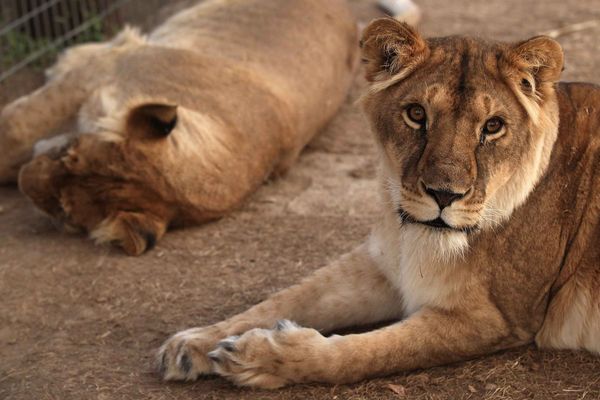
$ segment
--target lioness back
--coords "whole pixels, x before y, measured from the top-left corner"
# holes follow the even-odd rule
[[[19,162],[26,160],[33,146],[30,138],[60,130],[66,121],[78,120],[73,134],[59,141],[58,152],[39,151],[38,156],[20,170],[20,188],[38,207],[69,225],[85,230],[97,241],[117,243],[131,254],[139,254],[149,248],[173,225],[198,223],[220,217],[238,205],[269,176],[286,171],[296,159],[303,147],[334,115],[345,99],[354,76],[358,52],[356,23],[344,0],[208,0],[174,16],[148,36],[128,28],[110,42],[76,47],[68,51],[51,70],[48,85],[25,101],[12,104],[0,124],[24,130],[6,134],[20,140]],[[44,113],[28,119],[32,111],[40,108],[44,103]],[[36,148],[49,150],[52,146],[43,145]]]
[[[539,212],[544,216],[537,221],[543,228],[553,220],[559,222],[561,226],[557,239],[546,247],[546,252],[564,252],[558,274],[550,289],[550,302],[543,325],[535,339],[540,347],[583,349],[600,353],[600,120],[600,86],[582,83],[562,83],[558,89],[560,112],[560,130],[551,165],[546,180],[547,191],[538,197]]]

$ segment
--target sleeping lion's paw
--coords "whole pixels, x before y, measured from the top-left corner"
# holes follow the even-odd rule
[[[201,375],[212,373],[212,363],[207,354],[219,341],[223,337],[216,328],[208,327],[206,328],[195,328],[179,332],[167,340],[158,351],[157,358],[157,365],[159,373],[164,380],[195,380]]]
[[[302,328],[289,321],[279,321],[274,329],[253,329],[240,336],[232,336],[218,343],[217,347],[207,355],[213,362],[213,371],[239,385],[270,389],[278,388],[290,383],[308,382],[318,379],[327,363],[327,357],[326,353],[328,340],[317,331],[313,329]]]

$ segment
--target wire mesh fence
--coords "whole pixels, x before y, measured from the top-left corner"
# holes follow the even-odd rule
[[[79,43],[104,40],[114,34],[126,22],[138,22],[140,14],[151,12],[167,1],[155,0],[0,0],[0,83],[24,68],[31,66],[43,67],[53,60],[58,52],[66,47]]]

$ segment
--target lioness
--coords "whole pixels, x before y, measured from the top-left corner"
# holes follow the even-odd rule
[[[366,243],[298,285],[285,290],[245,312],[216,325],[179,332],[164,344],[157,355],[162,375],[167,380],[192,380],[202,374],[217,373],[240,385],[270,388],[301,382],[348,383],[375,376],[458,361],[535,341],[542,348],[600,350],[600,88],[589,84],[557,84],[563,65],[563,53],[558,43],[544,36],[512,44],[484,41],[462,36],[424,40],[415,30],[392,19],[375,20],[363,33],[362,48],[370,89],[363,100],[380,152],[381,218]],[[325,337],[321,332],[391,320],[400,321],[369,333]]]
[[[304,145],[331,119],[345,98],[358,61],[357,26],[345,0],[209,0],[174,16],[146,37],[129,28],[108,43],[83,45],[68,50],[48,74],[48,82],[40,90],[5,107],[0,116],[0,183],[14,181],[22,164],[30,160],[35,142],[60,133],[69,133],[37,144],[35,158],[21,169],[19,187],[41,209],[69,226],[86,229],[96,241],[116,243],[128,253],[136,256],[152,246],[164,233],[169,225],[197,223],[222,216],[237,205],[270,175],[282,173],[294,162]]]

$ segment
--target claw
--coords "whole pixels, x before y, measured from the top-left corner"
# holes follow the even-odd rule
[[[298,325],[291,321],[286,319],[282,320],[278,320],[273,330],[280,331],[291,329],[298,328]]]
[[[218,362],[217,363],[221,361],[219,354],[219,350],[215,350],[210,352],[206,355],[214,362]]]
[[[218,343],[217,346],[229,352],[233,352],[237,351],[237,349],[235,345],[235,341],[238,337],[236,335],[235,337],[231,337]]]
[[[192,366],[192,362],[188,355],[185,352],[180,358],[179,365],[186,375],[188,375],[191,370]]]

